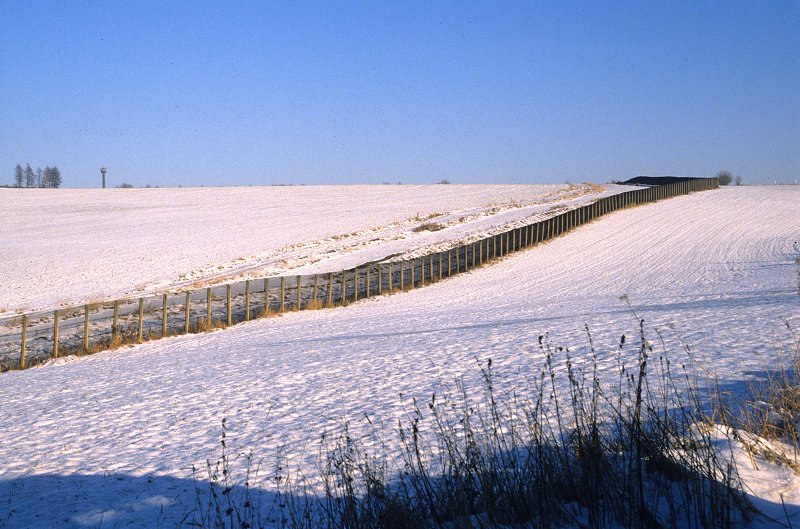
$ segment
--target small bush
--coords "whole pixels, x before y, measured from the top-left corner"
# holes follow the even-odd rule
[[[732,172],[725,170],[719,172],[714,176],[719,180],[719,184],[725,186],[730,185],[733,179]]]
[[[767,372],[763,379],[748,384],[748,398],[743,402],[735,404],[720,403],[718,413],[723,423],[731,428],[734,435],[752,454],[756,454],[781,464],[800,474],[800,339],[796,339],[790,351],[783,351],[783,357],[788,359],[784,364]]]

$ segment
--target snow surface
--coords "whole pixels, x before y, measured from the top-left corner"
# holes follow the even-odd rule
[[[227,417],[229,445],[234,453],[253,451],[263,470],[256,484],[267,488],[277,463],[315,475],[321,433],[338,430],[346,420],[351,432],[371,448],[392,453],[397,441],[393,428],[406,414],[410,399],[452,392],[456,378],[472,389],[481,384],[477,363],[492,359],[500,390],[520,387],[543,366],[537,337],[548,332],[551,343],[569,347],[576,366],[586,361],[588,324],[598,351],[600,376],[612,381],[617,375],[616,347],[621,334],[636,335],[639,317],[645,320],[649,336],[658,344],[657,329],[675,366],[684,364],[692,379],[703,388],[718,380],[723,392],[742,393],[746,382],[775,367],[800,327],[800,298],[794,241],[800,240],[800,187],[763,186],[707,191],[617,212],[539,247],[510,256],[499,263],[411,292],[366,300],[344,308],[293,313],[240,325],[225,331],[166,339],[88,357],[60,359],[43,367],[0,375],[0,437],[0,527],[171,527],[194,507],[195,492],[191,469],[217,459],[221,420]],[[745,472],[751,491],[763,508],[782,518],[781,493],[794,524],[800,524],[800,494],[798,477],[780,466],[760,465]]]
[[[64,190],[0,189],[0,209],[3,215],[0,234],[0,315],[51,309],[187,287],[199,286],[248,277],[276,276],[293,269],[294,273],[334,272],[377,259],[492,231],[498,227],[541,215],[551,208],[580,204],[630,187],[610,185],[606,189],[575,183],[571,185],[294,186],[234,188]],[[424,221],[445,224],[449,228],[436,232],[414,231]]]

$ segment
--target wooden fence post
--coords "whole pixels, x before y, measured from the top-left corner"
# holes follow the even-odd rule
[[[279,309],[281,313],[285,311],[285,277],[281,276],[280,281],[280,309]]]
[[[162,337],[165,337],[167,334],[167,294],[163,294],[162,301]]]
[[[410,287],[411,289],[415,288],[415,265],[416,259],[412,259],[410,262]]]
[[[268,314],[270,309],[269,304],[269,278],[264,278],[263,283],[264,281],[264,296],[265,300],[264,315]]]
[[[232,326],[232,308],[231,289],[231,285],[227,283],[226,288],[226,314],[227,326]]]
[[[346,302],[346,289],[347,271],[343,269],[342,273],[341,286],[341,305],[344,305]]]
[[[443,276],[443,252],[439,252],[439,267],[438,272],[439,280],[442,280]]]
[[[403,290],[404,288],[404,261],[400,261],[399,264],[400,268],[399,272],[400,280],[400,289]]]
[[[83,348],[84,353],[88,352],[89,348],[89,306],[87,303],[84,307],[84,325]]]
[[[431,283],[435,281],[434,270],[434,256],[432,253],[429,258],[430,281]]]
[[[390,293],[393,291],[393,263],[389,261],[388,266],[388,289]]]
[[[208,328],[212,327],[211,326],[212,320],[212,296],[211,287],[207,287],[207,297],[206,295],[207,301],[207,316],[206,323]]]
[[[143,329],[143,315],[144,299],[139,297],[138,314],[138,319],[137,336],[136,343],[142,343]],[[209,297],[210,295],[210,288],[209,290]]]
[[[382,286],[382,271],[383,265],[380,263],[377,264],[376,273],[377,293],[378,295],[382,295],[383,291]]]
[[[59,354],[59,311],[55,309],[54,314],[53,341],[53,358],[58,358]]]
[[[21,341],[20,358],[19,365],[20,369],[25,369],[26,365],[26,344],[27,338],[28,316],[23,314],[22,321],[22,332]]]
[[[250,281],[249,279],[245,281],[245,321],[250,321]]]
[[[356,266],[354,269],[353,279],[354,289],[354,302],[358,301],[358,269]]]
[[[185,292],[185,315],[184,330],[184,334],[188,334],[190,327],[190,291]]]
[[[296,280],[296,310],[301,310],[301,284],[302,278],[301,280],[301,275],[297,275]]]
[[[456,274],[460,274],[461,270],[460,269],[460,260],[461,246],[457,246],[455,250],[456,250]],[[466,262],[466,257],[465,260]]]
[[[333,274],[332,271],[329,275],[327,298],[327,304],[329,308],[333,307]]]
[[[314,274],[313,287],[313,296],[312,307],[316,307],[318,298],[318,274]]]
[[[119,305],[119,301],[115,299],[113,306],[112,329],[112,342],[116,342],[118,334],[118,325]]]

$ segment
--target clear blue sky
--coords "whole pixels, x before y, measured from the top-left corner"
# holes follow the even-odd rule
[[[1,0],[0,5],[0,183],[12,183],[15,164],[58,165],[67,187],[99,186],[101,165],[107,165],[109,184],[178,186],[290,183],[433,183],[445,178],[454,183],[538,183],[624,179],[642,174],[710,176],[726,168],[749,183],[800,180],[800,1],[640,2],[269,2],[57,1]]]

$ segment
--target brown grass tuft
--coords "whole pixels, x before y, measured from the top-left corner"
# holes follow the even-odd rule
[[[444,224],[431,222],[426,222],[416,227],[411,231],[415,232],[419,232],[428,231],[432,232],[441,230],[446,227]]]

